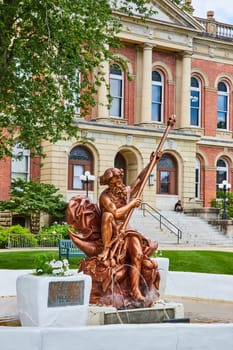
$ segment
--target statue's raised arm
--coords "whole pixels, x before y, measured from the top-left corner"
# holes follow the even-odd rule
[[[155,152],[152,152],[149,164],[147,165],[139,175],[136,180],[132,183],[131,188],[132,193],[135,193],[137,197],[141,197],[142,193],[150,175],[157,162],[160,160],[162,153],[162,148],[169,132],[174,126],[176,121],[176,119],[175,115],[172,115],[169,119],[167,123],[167,126],[165,131]],[[132,208],[128,213],[125,219],[124,225],[123,225],[122,229],[124,230],[128,224],[128,223],[133,212],[134,208]]]

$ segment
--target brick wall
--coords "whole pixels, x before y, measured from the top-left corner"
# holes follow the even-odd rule
[[[7,200],[9,197],[9,191],[11,183],[11,160],[9,159],[5,159],[7,160],[1,160],[0,163],[0,200]]]

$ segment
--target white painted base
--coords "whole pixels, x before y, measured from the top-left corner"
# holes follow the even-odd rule
[[[169,260],[170,259],[161,257],[157,257],[154,259],[152,257],[152,260],[155,260],[158,264],[158,267],[160,275],[160,282],[159,289],[160,299],[163,299],[165,296],[165,294],[167,279],[169,267]]]
[[[118,313],[119,321],[119,323],[124,323],[121,319],[120,315],[121,311],[117,311],[117,309],[111,306],[105,306],[90,305],[89,307],[89,311],[87,325],[89,326],[93,326],[104,325],[105,315],[110,313],[111,314]],[[167,309],[174,309],[174,317],[175,319],[179,319],[184,318],[184,308],[182,303],[169,302],[165,302],[167,303],[161,301],[155,304],[151,307],[151,309],[158,310],[163,310],[165,314]],[[144,309],[134,309],[128,310],[129,315],[129,319],[127,323],[131,323],[130,320],[130,313],[135,311],[139,311],[140,310],[143,314],[143,310],[144,311],[150,310],[150,308],[146,308]],[[143,324],[146,324],[146,320],[145,323]],[[158,321],[157,324],[159,323]]]
[[[72,328],[67,328],[63,331],[59,328],[15,327],[0,327],[0,339],[1,349],[8,350],[62,350],[66,349],[71,350],[83,349],[88,350],[127,350],[131,349],[138,350],[152,349],[167,350],[217,350],[221,349],[228,350],[232,350],[232,344],[233,324],[170,324],[120,325],[96,326]]]
[[[86,325],[88,316],[88,309],[91,286],[91,277],[80,273],[71,276],[61,277],[37,276],[30,274],[22,275],[17,278],[16,285],[18,310],[20,321],[22,326],[52,327],[74,327]],[[79,292],[77,296],[75,292],[71,290],[70,286],[74,287],[75,286],[79,287],[81,282],[85,285],[80,289],[83,293],[79,299]],[[62,291],[68,286],[68,295]],[[49,290],[49,286],[55,287],[54,291]]]

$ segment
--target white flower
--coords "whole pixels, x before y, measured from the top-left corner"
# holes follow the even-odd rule
[[[61,268],[63,265],[62,261],[58,260],[59,261],[52,260],[50,263],[51,267],[54,268]]]
[[[52,259],[54,260],[44,262],[44,266],[40,266],[36,271],[36,274],[41,275],[45,274],[59,276],[67,276],[72,275],[72,271],[70,270],[69,269],[69,263],[67,259],[62,260],[64,261]],[[49,266],[49,270],[48,267],[45,266]]]
[[[64,276],[68,276],[72,275],[72,271],[71,270],[67,270],[64,272]]]
[[[69,267],[69,263],[67,259],[63,259],[63,264],[65,267]]]

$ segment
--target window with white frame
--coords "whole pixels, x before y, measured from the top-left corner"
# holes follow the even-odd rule
[[[221,184],[224,180],[228,180],[228,166],[227,162],[223,159],[219,159],[217,162],[217,166],[216,181],[216,190],[217,192],[219,188],[219,184]]]
[[[195,176],[195,197],[196,199],[200,199],[200,161],[197,157],[196,159],[196,163]]]
[[[124,73],[121,67],[117,64],[113,64],[110,68],[110,93],[111,97],[110,116],[113,117],[123,117],[124,105]]]
[[[229,103],[229,91],[228,87],[226,83],[221,81],[221,82],[218,83],[218,90],[217,109],[217,128],[220,129],[227,129],[228,127],[228,123]]]
[[[78,190],[83,190],[84,188],[84,184],[81,180],[80,176],[84,174],[88,170],[91,174],[93,171],[93,158],[92,154],[89,149],[83,146],[75,146],[71,151],[69,156],[68,167],[68,189],[71,190],[77,189]],[[92,189],[93,191],[93,185],[94,184],[90,183],[89,187],[91,191]]]
[[[176,160],[172,155],[168,154],[163,154],[163,155],[159,162],[158,161],[157,170],[157,193],[160,194],[165,194],[172,195],[177,194],[177,179],[178,169]]]
[[[151,120],[155,122],[162,122],[163,120],[163,97],[164,91],[163,93],[164,87],[164,82],[163,75],[158,71],[153,71],[152,74],[152,111]]]
[[[11,180],[15,179],[20,178],[26,181],[29,181],[30,171],[30,152],[29,150],[25,150],[20,143],[17,143],[13,148],[13,155],[11,163]]]
[[[200,105],[200,98],[201,94],[200,91],[201,85],[199,79],[198,79],[195,77],[191,77],[190,99],[190,125],[193,126],[197,126],[197,127],[201,125],[201,123],[200,116],[201,118],[200,112],[201,114]]]

